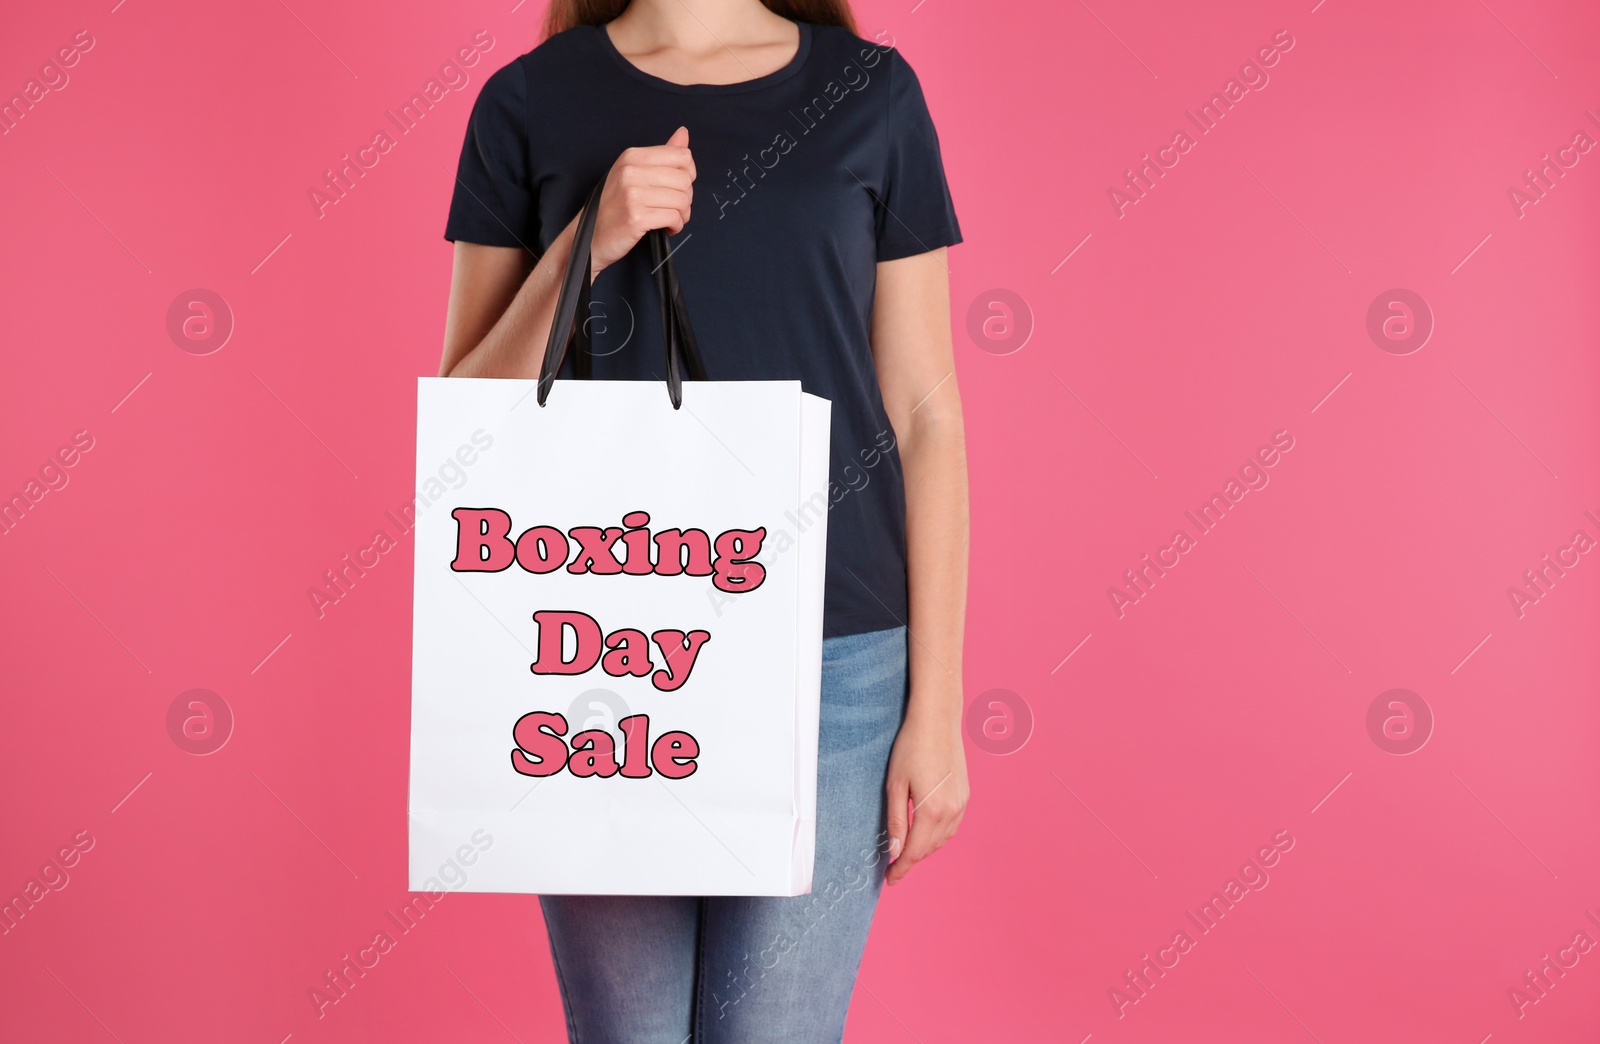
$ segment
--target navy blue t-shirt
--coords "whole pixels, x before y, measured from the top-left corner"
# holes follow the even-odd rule
[[[603,27],[581,26],[556,35],[487,79],[470,118],[445,238],[542,252],[576,215],[591,188],[626,147],[664,144],[677,126],[687,126],[697,172],[691,221],[671,242],[687,308],[711,380],[799,379],[804,389],[833,402],[824,634],[830,636],[892,628],[907,622],[904,484],[894,434],[883,405],[869,341],[877,264],[961,242],[934,130],[917,78],[900,54],[838,28],[799,23],[800,45],[792,62],[769,75],[730,85],[679,85],[639,70],[618,52]],[[661,379],[661,329],[647,252],[641,247],[600,274],[593,289],[594,378],[604,380]]]

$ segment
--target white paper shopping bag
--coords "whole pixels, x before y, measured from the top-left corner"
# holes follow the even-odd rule
[[[418,389],[418,461],[432,463],[462,443],[462,434],[486,426],[494,441],[452,503],[432,508],[416,522],[410,802],[410,881],[417,889],[475,835],[481,849],[463,888],[475,891],[600,894],[797,895],[810,889],[814,842],[830,404],[788,381],[559,382],[424,377]],[[557,311],[558,324],[572,299],[583,294],[568,283]],[[665,285],[664,297],[681,313],[676,285]],[[565,342],[545,362],[552,380]]]

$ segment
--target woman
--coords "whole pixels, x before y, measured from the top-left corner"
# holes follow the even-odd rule
[[[608,171],[593,241],[595,379],[659,379],[660,347],[649,258],[632,247],[651,229],[665,229],[709,376],[715,380],[794,379],[834,404],[814,893],[798,898],[546,896],[541,901],[573,1042],[839,1041],[871,917],[883,883],[894,884],[954,834],[969,795],[961,736],[961,662],[968,531],[964,439],[949,330],[946,249],[961,239],[919,81],[896,51],[857,39],[846,0],[552,0],[545,42],[487,80],[470,121],[445,237],[456,245],[441,375],[536,379],[578,213],[589,190]]]

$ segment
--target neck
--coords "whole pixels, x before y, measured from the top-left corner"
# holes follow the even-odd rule
[[[626,10],[611,24],[647,49],[669,48],[691,52],[703,52],[771,35],[775,24],[786,21],[770,11],[758,0],[631,0]]]

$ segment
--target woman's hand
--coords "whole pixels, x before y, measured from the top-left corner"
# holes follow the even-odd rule
[[[611,169],[601,196],[591,250],[591,259],[594,275],[623,257],[651,230],[664,229],[676,235],[690,219],[693,185],[696,175],[687,128],[679,127],[665,145],[625,149]]]
[[[528,272],[526,250],[457,242],[440,376],[537,378],[557,298],[557,290],[566,267],[579,218],[575,215]],[[647,232],[660,227],[676,234],[689,221],[695,168],[688,147],[688,130],[680,127],[665,145],[624,150],[610,171],[601,197],[591,249],[592,272],[597,273],[629,252]]]
[[[885,882],[893,886],[917,864],[946,843],[956,832],[970,795],[958,715],[953,721],[947,714],[918,713],[918,701],[913,698],[892,750],[887,777],[889,849],[890,862]]]

